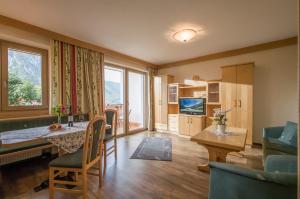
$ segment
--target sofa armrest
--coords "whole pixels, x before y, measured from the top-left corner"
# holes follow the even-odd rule
[[[282,172],[283,173],[271,172],[266,172],[258,170],[245,168],[234,165],[222,163],[211,162],[210,164],[210,168],[214,169],[218,169],[231,174],[234,175],[238,175],[240,176],[258,181],[274,183],[286,186],[296,186],[297,184],[297,175],[292,173]]]
[[[280,126],[276,127],[271,127],[263,128],[263,136],[264,140],[266,138],[279,138],[281,135],[284,128],[284,126]]]

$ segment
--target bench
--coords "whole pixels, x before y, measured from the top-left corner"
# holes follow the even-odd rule
[[[27,159],[43,155],[41,154],[46,150],[50,150],[54,147],[52,144],[44,140],[40,140],[40,141],[27,144],[5,147],[1,146],[0,142],[0,166]],[[7,131],[38,127],[45,126],[52,124],[57,122],[57,117],[53,116],[48,117],[30,118],[31,119],[25,118],[20,119],[4,120],[0,120],[0,133]],[[62,123],[67,123],[67,115],[62,118]],[[88,113],[83,116],[84,121],[88,121]],[[79,121],[79,116],[75,114],[74,119],[75,121]]]

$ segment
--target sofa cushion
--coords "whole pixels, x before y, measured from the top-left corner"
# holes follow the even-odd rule
[[[266,145],[267,150],[273,150],[282,152],[290,154],[293,154],[297,152],[297,148],[292,145],[287,144],[278,139],[274,138],[268,138],[264,144]]]
[[[269,155],[266,160],[265,162],[264,171],[269,172],[277,172],[277,173],[281,172],[285,172],[297,174],[297,156],[295,155]]]
[[[45,145],[50,144],[50,143],[44,140],[43,140],[30,144],[22,145],[14,147],[0,147],[0,155],[2,155],[10,153],[19,151],[29,149],[36,147],[44,146]]]
[[[285,126],[281,135],[279,139],[281,142],[291,145],[295,147],[297,146],[297,123],[292,122],[288,121]]]

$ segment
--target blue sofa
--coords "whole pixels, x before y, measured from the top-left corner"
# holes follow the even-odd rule
[[[230,164],[211,162],[210,165],[210,182],[209,199],[297,199],[297,157],[290,155],[269,155],[266,160],[264,171],[249,169]]]
[[[297,155],[297,124],[292,122],[287,122],[285,126],[273,127],[264,128],[263,131],[263,151],[264,161],[268,155],[281,155],[286,154],[293,155]]]

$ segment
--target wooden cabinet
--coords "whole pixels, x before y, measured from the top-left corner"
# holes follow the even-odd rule
[[[179,84],[169,84],[168,87],[168,103],[171,104],[178,104],[178,98],[179,88]]]
[[[181,114],[183,115],[179,115],[179,133],[180,135],[189,136],[193,136],[201,132],[205,127],[205,117],[203,116],[197,116],[187,115]]]
[[[159,76],[154,76],[154,114],[155,122],[154,120],[155,128],[158,130],[167,130],[168,128],[168,84],[172,82],[173,81],[173,77],[168,75],[163,75]]]
[[[179,126],[179,115],[177,114],[169,114],[168,117],[168,129],[169,131],[174,133],[178,133],[179,129],[178,130]]]
[[[231,109],[231,111],[227,113],[227,126],[247,128],[247,138],[246,143],[251,145],[252,143],[253,116],[253,68],[254,66],[251,62],[250,64],[246,64],[231,66],[227,66],[222,68],[222,74],[221,97],[221,103],[222,109]]]

